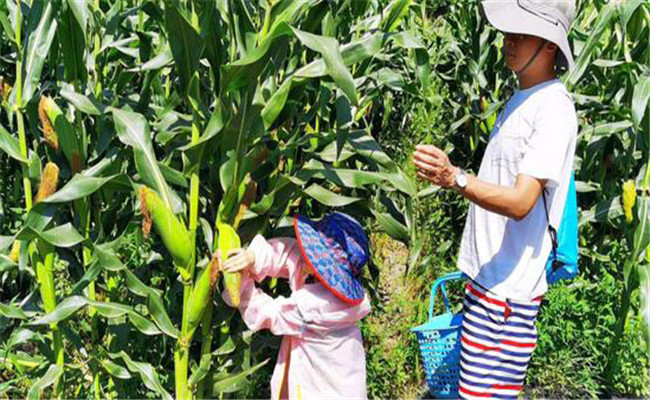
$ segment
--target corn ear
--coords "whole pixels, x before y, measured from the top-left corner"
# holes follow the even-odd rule
[[[634,219],[633,214],[633,208],[635,204],[636,200],[636,188],[634,180],[627,180],[623,185],[623,196],[622,194],[623,207],[627,223],[631,223]]]
[[[219,258],[215,252],[207,267],[202,271],[196,281],[192,292],[188,301],[187,316],[187,325],[186,338],[188,342],[191,339],[201,320],[207,306],[211,300],[214,292],[214,289],[218,281],[220,267],[219,262]]]
[[[34,202],[37,203],[44,200],[55,192],[58,184],[59,173],[59,169],[57,165],[52,162],[48,162],[45,167],[41,176],[41,180],[37,194],[35,198]]]
[[[83,159],[78,137],[77,137],[73,127],[55,101],[49,97],[43,96],[39,104],[39,116],[43,125],[46,141],[49,145],[48,138],[48,130],[50,129],[54,136],[50,136],[52,141],[55,136],[57,139],[57,148],[60,146],[73,172],[79,172],[83,163]]]
[[[233,227],[227,224],[220,223],[217,227],[219,233],[218,244],[218,248],[222,256],[224,263],[228,258],[228,254],[231,250],[240,248],[241,244],[240,239]],[[224,271],[224,282],[230,296],[231,302],[234,307],[238,307],[240,302],[240,297],[241,275],[239,272],[235,273],[229,273]]]
[[[139,192],[141,211],[143,215],[143,233],[148,234],[152,224],[172,257],[175,264],[184,280],[189,280],[189,275],[188,270],[194,259],[194,249],[191,242],[189,233],[184,225],[165,204],[156,192],[142,185]]]
[[[9,255],[9,259],[13,262],[17,264],[19,261],[20,254],[21,242],[17,240],[16,239],[13,243],[12,248]]]
[[[46,111],[47,97],[43,96],[39,103],[38,109],[38,113],[41,124],[44,137],[46,144],[51,148],[57,152],[59,148],[58,137],[55,130],[53,125]]]

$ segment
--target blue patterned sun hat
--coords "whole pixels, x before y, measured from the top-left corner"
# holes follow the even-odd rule
[[[353,218],[345,214],[336,212],[328,215],[318,222],[312,221],[298,214],[294,219],[294,226],[297,239],[304,259],[319,281],[341,300],[351,304],[360,304],[366,295],[360,280],[363,268],[369,259],[369,244],[368,239],[360,223]]]

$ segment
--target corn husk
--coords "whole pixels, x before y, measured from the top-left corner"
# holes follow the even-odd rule
[[[148,235],[152,225],[162,240],[165,246],[169,252],[176,266],[184,279],[189,277],[188,270],[194,259],[194,249],[192,245],[189,233],[184,225],[165,204],[155,191],[143,186],[139,190],[140,200],[140,208],[143,215],[143,222],[142,229],[144,234]]]
[[[227,224],[220,223],[217,227],[219,235],[218,242],[218,248],[222,256],[224,263],[228,258],[228,253],[232,250],[237,249],[241,247],[241,242],[239,237],[233,227]],[[233,306],[238,308],[240,301],[241,273],[230,273],[224,271],[224,283],[228,291]]]
[[[220,267],[219,262],[219,258],[215,252],[207,267],[202,271],[196,281],[188,302],[187,327],[186,337],[188,340],[192,337],[200,322],[207,306],[211,300],[214,292],[214,289],[218,281]]]

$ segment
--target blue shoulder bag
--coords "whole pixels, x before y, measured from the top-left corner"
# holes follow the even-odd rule
[[[549,214],[546,198],[546,188],[543,192],[543,199],[548,225],[548,229],[552,242],[552,251],[546,265],[546,274],[548,286],[562,279],[573,279],[578,273],[578,220],[577,199],[574,174],[572,171],[567,197],[563,214],[559,229],[556,230],[550,223]]]

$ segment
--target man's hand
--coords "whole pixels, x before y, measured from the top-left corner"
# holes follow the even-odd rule
[[[432,145],[418,145],[414,153],[413,158],[414,165],[417,169],[417,176],[434,184],[446,188],[454,188],[456,185],[456,176],[458,172],[458,168],[452,165],[446,153],[440,149]]]
[[[255,263],[255,256],[252,251],[241,249],[232,249],[228,254],[228,259],[222,265],[225,272],[232,273],[250,269]]]

